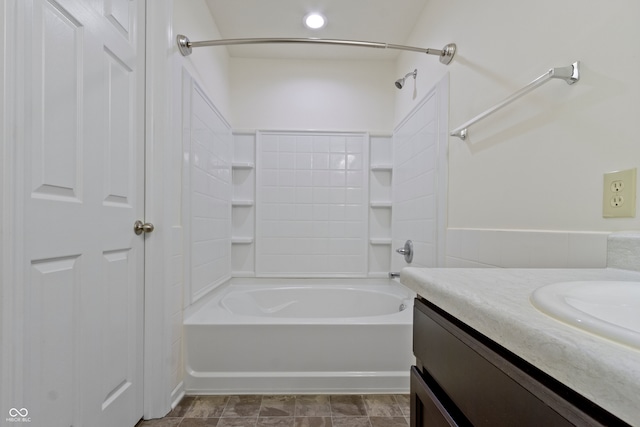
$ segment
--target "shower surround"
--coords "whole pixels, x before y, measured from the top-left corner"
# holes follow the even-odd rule
[[[232,277],[386,277],[390,269],[391,227],[391,137],[357,132],[334,132],[267,131],[234,135],[232,238]]]

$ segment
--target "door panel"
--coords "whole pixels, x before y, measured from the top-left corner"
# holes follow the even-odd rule
[[[31,159],[32,169],[32,197],[45,198],[61,201],[60,197],[76,199],[82,196],[82,168],[81,131],[79,126],[82,121],[82,100],[79,95],[82,69],[82,27],[71,15],[56,4],[43,2],[34,8],[34,31],[32,52],[33,70],[31,85],[33,103]]]
[[[105,182],[105,202],[125,205],[129,203],[129,198],[136,190],[131,186],[136,182],[132,179],[131,172],[132,160],[135,160],[135,135],[130,134],[133,127],[131,121],[131,100],[135,93],[135,73],[111,51],[104,50],[104,63],[107,76],[107,120],[106,124],[107,130],[107,139],[105,146],[104,162],[105,168],[104,174]]]
[[[92,373],[99,379],[101,406],[102,418],[109,421],[106,425],[133,425],[142,414],[135,407],[141,394],[141,365],[132,356],[140,356],[131,350],[136,349],[141,339],[141,324],[136,325],[136,320],[138,307],[133,302],[139,301],[136,271],[140,269],[139,262],[131,248],[103,252],[103,296],[100,315],[102,330],[101,341],[99,345],[102,361],[99,372]],[[132,414],[138,417],[131,421]]]
[[[25,388],[23,401],[34,426],[133,426],[142,416],[143,282],[144,237],[133,234],[133,222],[143,218],[144,186],[144,0],[25,0],[21,5],[25,18],[18,31],[26,39],[25,74],[17,77],[25,94],[23,118],[24,125],[24,224],[23,241],[25,277],[24,298],[25,352],[30,355],[24,368]]]
[[[132,10],[134,3],[130,0],[104,0],[104,15],[113,26],[115,30],[119,32],[131,43],[133,43],[135,39],[135,19],[136,15],[135,10]]]
[[[80,317],[79,300],[82,272],[82,258],[78,255],[72,256],[32,261],[30,278],[31,292],[29,307],[31,312],[29,325],[32,339],[27,349],[28,359],[28,367],[31,371],[31,377],[39,388],[40,395],[26,401],[25,406],[31,413],[32,419],[36,419],[35,411],[42,414],[52,421],[52,425],[73,425],[78,401],[77,385],[78,373],[75,368],[78,362],[76,350],[79,344],[79,323]],[[38,397],[40,401],[39,406],[34,406]]]

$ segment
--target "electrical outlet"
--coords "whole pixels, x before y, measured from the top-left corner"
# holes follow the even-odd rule
[[[612,197],[610,201],[611,206],[614,208],[622,207],[624,203],[624,197],[620,195],[616,195]]]
[[[624,182],[621,180],[616,180],[612,182],[610,186],[610,190],[615,193],[617,193],[621,192],[624,188]]]
[[[604,174],[603,195],[603,217],[607,218],[622,217],[635,217],[636,203],[636,168],[627,170],[612,172]]]

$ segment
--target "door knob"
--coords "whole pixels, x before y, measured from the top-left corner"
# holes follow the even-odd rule
[[[154,227],[152,223],[143,223],[142,221],[138,220],[134,223],[134,231],[136,235],[139,235],[143,233],[151,233],[154,229]]]

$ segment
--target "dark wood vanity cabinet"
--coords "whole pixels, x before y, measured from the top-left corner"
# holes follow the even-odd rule
[[[515,355],[419,296],[414,304],[413,349],[418,364],[411,368],[411,427],[468,426],[550,427],[573,426],[626,426],[626,424]]]

